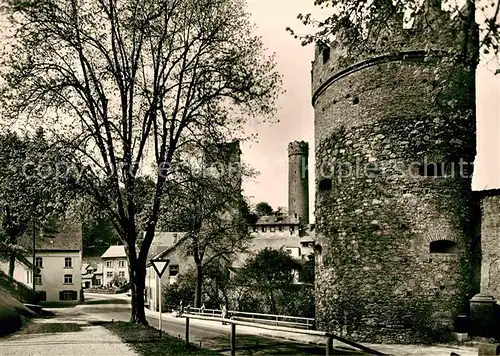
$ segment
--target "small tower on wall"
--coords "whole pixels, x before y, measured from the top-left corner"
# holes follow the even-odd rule
[[[309,151],[308,143],[303,141],[295,141],[288,144],[289,169],[288,180],[288,210],[290,216],[299,218],[302,223],[307,225],[309,222],[309,195],[308,191],[309,187],[308,178],[308,149]]]

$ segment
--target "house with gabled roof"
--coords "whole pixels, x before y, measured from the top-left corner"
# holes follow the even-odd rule
[[[146,282],[145,297],[146,305],[152,310],[158,310],[159,302],[161,299],[159,295],[159,282],[162,283],[162,288],[176,283],[178,275],[186,271],[193,266],[193,258],[185,251],[187,236],[186,232],[156,232],[148,254],[148,261],[146,269]],[[150,261],[153,259],[169,259],[170,261],[160,281]]]
[[[103,265],[100,261],[98,262],[85,262],[85,258],[82,267],[81,271],[82,279],[82,287],[85,289],[95,287],[99,287],[103,285]]]
[[[40,293],[41,301],[54,302],[77,303],[81,301],[82,289],[81,275],[82,255],[82,229],[81,222],[71,218],[67,218],[58,222],[54,232],[45,235],[42,230],[35,238],[35,248],[33,252],[33,236],[25,236],[20,239],[20,245],[24,247],[25,252],[24,257],[29,261],[33,260],[33,253],[34,255],[35,265],[37,269],[34,277],[35,281],[35,290]],[[29,274],[25,271],[27,278]]]
[[[126,254],[124,245],[113,245],[108,248],[101,257],[103,265],[102,275],[102,284],[109,287],[116,283],[124,284],[130,282],[128,263],[127,255]]]
[[[13,279],[31,289],[32,289],[33,277],[33,265],[24,254],[18,253],[15,259],[14,268]],[[10,263],[9,258],[1,259],[0,257],[0,270],[4,272],[7,276],[9,273],[9,269]]]

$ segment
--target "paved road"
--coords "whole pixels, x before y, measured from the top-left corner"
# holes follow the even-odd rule
[[[86,304],[74,308],[54,309],[59,315],[63,314],[70,321],[112,321],[128,321],[130,317],[130,307],[126,296],[100,295],[89,295],[86,296]],[[325,348],[314,345],[300,344],[279,339],[275,339],[253,335],[237,333],[237,355],[325,355]],[[193,321],[190,325],[190,342],[224,353],[230,353],[230,325],[221,325],[215,328],[211,325],[196,325]],[[185,331],[185,318],[168,318],[162,320],[162,330],[170,335],[184,339]],[[147,317],[149,324],[158,329],[158,317],[148,313]],[[353,354],[339,349],[338,354],[346,355]]]

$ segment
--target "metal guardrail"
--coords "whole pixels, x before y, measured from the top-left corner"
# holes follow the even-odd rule
[[[246,312],[231,310],[227,311],[227,317],[238,320],[247,321],[254,323],[263,323],[275,325],[289,326],[297,328],[304,328],[308,330],[310,329],[314,330],[315,326],[315,319],[313,318],[299,317],[283,315],[278,315]],[[222,317],[222,311],[217,309],[206,309],[190,307],[189,312],[191,314],[203,316]],[[186,308],[184,312],[188,312]]]
[[[189,345],[189,320],[194,319],[216,321],[228,324],[231,324],[231,355],[235,355],[236,351],[236,325],[254,327],[276,331],[280,331],[313,336],[318,336],[326,338],[326,355],[328,356],[333,355],[333,340],[336,340],[372,355],[383,356],[387,354],[367,347],[360,344],[328,332],[309,330],[299,330],[295,328],[290,328],[286,327],[260,324],[223,318],[196,315],[188,313],[184,313],[182,316],[186,318],[185,340],[187,345]]]

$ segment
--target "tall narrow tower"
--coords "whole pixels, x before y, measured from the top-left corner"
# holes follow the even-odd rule
[[[288,148],[289,165],[288,186],[289,192],[288,205],[289,215],[300,218],[301,222],[305,224],[309,224],[309,211],[308,178],[308,143],[303,141],[290,142]]]

